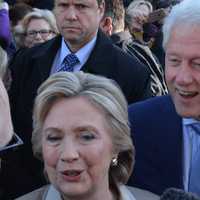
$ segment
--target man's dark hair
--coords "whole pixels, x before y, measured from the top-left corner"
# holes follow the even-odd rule
[[[116,30],[123,25],[124,27],[124,22],[125,10],[123,2],[123,0],[105,0],[105,10],[104,17],[111,17],[113,22],[112,21],[113,28],[114,33],[115,31]]]
[[[23,3],[16,3],[16,4],[12,6],[9,10],[9,16],[12,23],[12,26],[16,26],[18,22],[18,21],[22,20],[25,15],[30,12],[34,10],[33,9],[30,5]]]

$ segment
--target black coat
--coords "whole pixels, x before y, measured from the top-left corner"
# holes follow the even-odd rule
[[[13,81],[9,93],[11,105],[11,109],[15,131],[21,136],[25,143],[24,148],[18,152],[18,156],[14,158],[16,172],[15,173],[7,167],[3,173],[7,175],[6,181],[3,182],[4,186],[9,190],[9,194],[13,191],[12,197],[20,195],[41,186],[42,182],[40,173],[42,168],[38,169],[39,164],[34,160],[32,155],[30,137],[31,139],[32,125],[32,111],[34,99],[37,93],[37,90],[41,83],[45,81],[48,77],[56,54],[61,44],[61,37],[59,36],[47,42],[32,48],[18,52],[11,62],[10,67],[11,68]],[[112,42],[99,30],[96,44],[86,63],[81,70],[95,74],[102,75],[115,80],[120,86],[129,102],[134,102],[152,96],[149,87],[149,72],[137,61],[112,44]],[[21,185],[17,184],[19,178],[21,181]],[[10,166],[12,169],[12,164]]]

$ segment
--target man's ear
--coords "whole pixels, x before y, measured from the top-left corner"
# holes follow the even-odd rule
[[[102,19],[100,23],[100,27],[101,29],[106,35],[111,36],[112,34],[113,29],[112,22],[112,18],[110,17],[106,17],[102,18]]]
[[[105,1],[102,1],[99,6],[99,8],[101,19],[103,19],[105,11]]]

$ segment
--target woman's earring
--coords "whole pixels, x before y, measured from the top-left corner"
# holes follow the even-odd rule
[[[112,166],[117,166],[118,164],[117,156],[116,158],[115,156],[112,160],[112,164],[111,162]]]

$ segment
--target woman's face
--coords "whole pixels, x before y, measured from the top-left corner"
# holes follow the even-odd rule
[[[25,46],[30,48],[39,43],[42,43],[53,38],[55,35],[51,29],[50,25],[49,24],[46,20],[42,19],[31,19],[27,27],[25,41]]]
[[[47,173],[50,181],[62,194],[66,198],[82,196],[86,195],[86,197],[93,196],[94,198],[97,193],[101,195],[109,191],[109,183],[108,179],[111,161],[114,156],[113,151],[113,147],[111,137],[111,132],[106,121],[106,117],[103,111],[96,107],[83,97],[74,97],[76,98],[58,100],[51,108],[44,122],[42,134],[42,150],[45,167]]]

